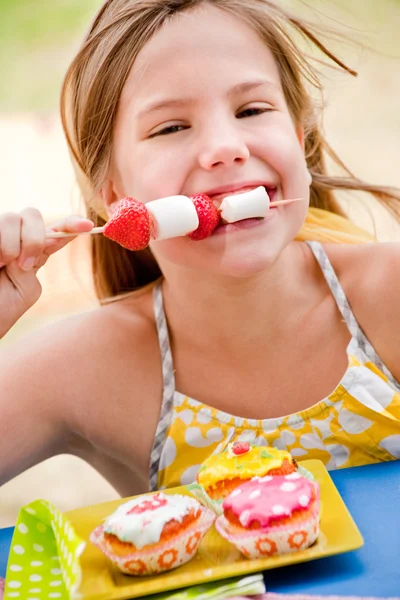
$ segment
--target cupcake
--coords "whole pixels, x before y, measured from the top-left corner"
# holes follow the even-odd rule
[[[248,558],[261,558],[305,549],[315,542],[319,533],[319,515],[320,505],[318,484],[295,472],[288,475],[257,477],[235,489],[223,502],[223,514],[215,521],[216,528],[220,535],[236,546]]]
[[[214,513],[200,504],[195,498],[182,495],[157,493],[157,494],[140,496],[123,504],[98,527],[92,533],[90,539],[123,573],[134,575],[149,575],[173,569],[189,561],[195,554],[201,541],[215,519]]]
[[[234,442],[229,444],[226,450],[219,454],[210,456],[201,466],[197,475],[197,482],[200,487],[200,492],[196,496],[207,505],[211,506],[218,514],[222,514],[221,501],[240,485],[256,476],[289,474],[296,471],[298,467],[296,462],[289,452],[266,446],[253,446],[246,442]]]

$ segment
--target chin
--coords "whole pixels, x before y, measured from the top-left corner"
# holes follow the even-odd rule
[[[276,260],[276,255],[248,253],[250,254],[242,253],[238,256],[223,257],[218,265],[218,273],[223,276],[240,279],[255,277],[269,270]]]

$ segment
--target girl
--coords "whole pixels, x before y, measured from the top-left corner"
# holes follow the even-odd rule
[[[300,197],[305,200],[272,210],[267,218],[219,228],[212,236],[198,243],[182,237],[152,243],[146,251],[131,253],[99,235],[92,238],[93,272],[101,308],[57,324],[2,353],[0,375],[0,482],[56,453],[72,453],[86,460],[103,474],[123,496],[192,482],[202,461],[236,439],[287,449],[297,458],[320,458],[330,469],[400,458],[400,319],[397,299],[400,293],[400,247],[395,244],[379,245],[344,218],[332,192],[337,189],[369,190],[400,217],[399,196],[387,189],[366,185],[344,169],[344,177],[329,177],[324,163],[327,154],[343,167],[322,136],[307,84],[319,85],[316,74],[292,39],[300,32],[338,65],[350,72],[318,39],[314,30],[271,0],[107,0],[67,74],[62,95],[62,114],[65,131],[86,195],[89,220],[71,216],[51,229],[78,233],[104,223],[116,200],[130,195],[144,202],[176,194],[207,193],[218,207],[224,197],[264,185],[273,200]],[[0,327],[3,335],[41,294],[36,272],[63,243],[45,241],[45,225],[35,209],[0,218]]]

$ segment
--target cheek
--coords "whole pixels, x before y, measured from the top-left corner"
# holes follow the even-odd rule
[[[182,188],[182,183],[180,179],[184,170],[182,165],[182,161],[175,159],[173,153],[167,152],[161,148],[147,146],[147,142],[143,142],[135,151],[127,152],[124,156],[120,156],[118,168],[123,189],[123,196],[132,196],[145,203],[152,200],[176,194]]]
[[[259,148],[260,153],[281,178],[281,182],[284,186],[289,184],[290,180],[302,185],[303,181],[307,181],[307,167],[303,148],[298,138],[291,122],[286,122],[286,118],[278,121],[265,132],[262,143]]]

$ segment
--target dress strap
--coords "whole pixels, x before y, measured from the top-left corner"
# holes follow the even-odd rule
[[[335,300],[338,308],[352,336],[356,341],[357,345],[370,361],[374,363],[388,378],[391,383],[399,390],[400,385],[393,376],[389,370],[384,364],[372,345],[369,341],[356,319],[342,287],[330,261],[321,243],[314,241],[307,241],[308,244],[321,268],[323,274]]]
[[[155,318],[162,362],[163,390],[162,402],[159,420],[151,453],[149,477],[150,483],[150,491],[155,491],[158,487],[158,475],[160,459],[173,412],[173,408],[175,385],[174,370],[169,338],[168,327],[163,304],[162,285],[159,281],[155,286],[153,292],[153,299]]]

